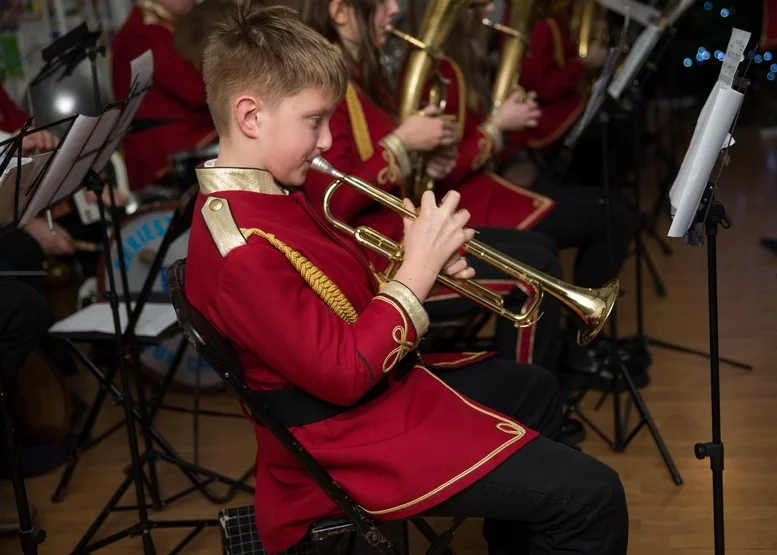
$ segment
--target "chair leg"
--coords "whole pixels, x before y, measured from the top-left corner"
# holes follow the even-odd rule
[[[448,544],[452,541],[453,536],[467,517],[455,517],[441,534],[440,534],[426,553],[426,555],[443,555],[448,548]]]

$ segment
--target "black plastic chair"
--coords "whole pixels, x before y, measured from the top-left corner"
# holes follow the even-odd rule
[[[375,548],[385,555],[399,555],[398,550],[383,532],[376,521],[361,509],[297,440],[264,403],[260,402],[246,384],[237,354],[229,343],[187,300],[184,292],[185,260],[178,260],[168,268],[167,275],[169,292],[184,336],[210,366],[233,390],[258,424],[268,429],[294,457],[342,511],[345,516],[341,518],[327,518],[314,523],[309,530],[308,538],[316,541],[347,533],[358,533],[370,547]],[[421,518],[410,519],[432,543],[425,555],[438,555],[449,551],[448,546],[454,534],[464,521],[464,516],[453,519],[442,534],[436,535],[428,524]]]

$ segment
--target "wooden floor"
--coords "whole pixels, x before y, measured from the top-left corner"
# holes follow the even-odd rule
[[[726,448],[725,490],[726,541],[728,555],[777,554],[777,400],[777,257],[760,248],[757,240],[764,235],[777,236],[777,142],[763,142],[756,129],[741,129],[719,192],[734,225],[719,236],[720,342],[722,355],[755,365],[754,372],[721,366],[723,440]],[[713,555],[711,473],[708,462],[695,459],[694,443],[711,440],[709,363],[706,359],[652,347],[651,384],[642,393],[685,483],[675,486],[648,430],[644,429],[624,453],[614,453],[590,431],[582,449],[614,467],[620,473],[628,495],[631,526],[630,555]],[[60,471],[28,481],[29,496],[38,510],[38,523],[49,533],[40,554],[68,554],[121,482],[128,457],[126,434],[123,430],[83,457],[65,501],[55,506],[49,499],[60,476]],[[686,247],[678,240],[670,241],[675,255],[663,256],[652,239],[647,244],[668,287],[669,296],[658,298],[649,279],[645,283],[645,325],[649,336],[708,351],[706,249]],[[250,466],[256,449],[250,427],[241,420],[204,418],[201,427],[201,462],[208,467],[236,477]],[[192,432],[191,417],[165,412],[160,418],[160,430],[183,456],[192,458]],[[216,518],[220,508],[193,494],[162,511],[150,513],[153,519]],[[629,261],[621,279],[629,294],[618,303],[619,322],[625,335],[634,331],[633,262]],[[470,521],[457,536],[453,546],[459,554],[485,553],[478,521]],[[221,553],[218,529],[205,530],[183,553]],[[164,494],[171,495],[188,485],[180,472],[162,463],[160,472]],[[152,535],[159,553],[168,551],[187,531],[156,529]],[[97,535],[103,538],[135,522],[133,513],[112,514]],[[143,553],[139,538],[123,540],[101,551],[109,554]],[[612,413],[609,402],[593,414],[593,395],[586,404],[591,415],[611,433]],[[205,400],[206,407],[236,410],[234,402],[222,396]],[[102,430],[120,418],[120,411],[111,405],[102,415],[99,426]],[[0,554],[20,552],[16,536],[0,538]],[[235,506],[251,504],[250,495],[240,493],[228,505]],[[192,403],[187,395],[173,395],[170,402]],[[423,543],[415,542],[414,553],[422,553]],[[127,494],[123,502],[134,503],[134,495]],[[81,383],[92,385],[88,376]]]

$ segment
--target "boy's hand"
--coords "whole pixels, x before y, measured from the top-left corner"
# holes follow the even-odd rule
[[[433,179],[438,180],[443,179],[449,175],[454,168],[457,160],[458,152],[456,145],[438,149],[429,157],[426,163],[426,174]]]
[[[425,300],[440,273],[446,268],[456,274],[469,275],[463,263],[454,258],[459,248],[474,237],[474,230],[464,228],[470,217],[468,210],[458,210],[460,195],[455,191],[449,191],[438,206],[432,191],[426,191],[422,196],[420,209],[418,211],[409,199],[402,200],[405,208],[418,214],[416,220],[404,219],[405,232],[404,239],[404,257],[402,265],[396,275],[396,279],[411,289],[421,301]]]

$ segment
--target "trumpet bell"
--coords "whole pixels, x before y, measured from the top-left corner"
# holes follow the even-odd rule
[[[585,326],[579,329],[576,342],[581,346],[588,345],[600,332],[613,310],[619,294],[619,283],[618,279],[612,279],[600,288],[596,289],[568,286],[564,289],[568,295],[566,304],[567,308],[573,312],[579,317],[578,322]]]

